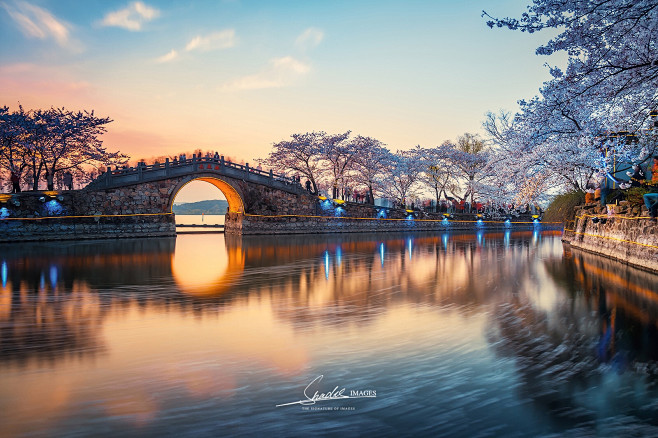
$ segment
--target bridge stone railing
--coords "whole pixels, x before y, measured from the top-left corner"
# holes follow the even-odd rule
[[[227,161],[222,156],[217,159],[210,157],[198,157],[194,156],[190,159],[171,161],[167,158],[164,163],[156,163],[148,165],[144,163],[138,163],[137,167],[108,169],[104,173],[90,183],[86,188],[91,190],[108,189],[171,178],[204,173],[215,173],[221,176],[225,176],[252,183],[259,184],[296,194],[305,191],[296,178],[265,171],[252,167],[248,164],[243,165]]]

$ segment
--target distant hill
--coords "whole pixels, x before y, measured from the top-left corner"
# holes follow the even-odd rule
[[[202,201],[178,204],[173,204],[173,213],[180,215],[199,215],[203,214],[214,215],[223,215],[227,212],[228,204],[226,200],[205,200],[207,201]]]

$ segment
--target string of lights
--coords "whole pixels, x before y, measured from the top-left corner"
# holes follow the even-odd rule
[[[246,217],[263,217],[267,218],[276,217],[305,218],[315,218],[351,220],[366,220],[389,221],[407,221],[410,219],[402,218],[389,218],[367,217],[347,217],[341,216],[337,217],[331,216],[309,215],[296,215],[292,214],[286,215],[264,215],[241,213]],[[507,221],[476,220],[451,220],[444,218],[442,219],[412,219],[417,222],[440,222],[463,223],[507,223]],[[534,224],[534,221],[514,221],[515,224]],[[561,224],[561,222],[542,222],[545,224]]]
[[[576,219],[583,219],[587,217],[596,218],[604,218],[611,219],[616,218],[629,220],[650,219],[650,216],[642,216],[632,217],[620,215],[614,215],[610,216],[606,214],[590,215],[592,214],[584,214],[580,216],[576,216]]]
[[[593,237],[618,241],[626,243],[629,243],[641,246],[658,249],[658,246],[649,244],[646,244],[630,240],[613,237],[609,236],[605,236],[588,233],[580,232],[573,230],[565,228],[565,231],[571,232],[578,235]]]
[[[15,221],[55,219],[87,218],[114,217],[123,217],[146,216],[160,216],[171,215],[174,213],[138,213],[136,214],[111,214],[89,215],[51,216],[33,217],[29,218],[25,217],[21,218],[17,217],[10,217],[0,218],[0,221]]]

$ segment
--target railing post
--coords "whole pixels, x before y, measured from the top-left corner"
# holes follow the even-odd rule
[[[110,166],[107,166],[106,171],[106,186],[107,188],[110,184],[112,179],[112,171]]]
[[[143,178],[143,164],[142,162],[138,162],[138,179],[140,182]]]
[[[273,170],[271,168],[269,171],[269,178],[273,180],[274,178],[273,174]]]
[[[170,175],[170,162],[168,157],[166,158],[165,159],[165,175],[168,176]]]
[[[225,165],[225,160],[223,155],[221,155],[220,158],[220,165],[222,169]]]

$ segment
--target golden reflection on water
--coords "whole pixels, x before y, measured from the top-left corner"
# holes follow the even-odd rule
[[[204,234],[196,235],[187,235],[183,238],[177,239],[175,252],[172,258],[172,264],[171,268],[173,276],[181,291],[196,296],[216,296],[226,291],[244,270],[244,257],[241,247],[226,248],[220,236],[215,236]]]
[[[12,296],[11,298],[12,285],[13,284],[9,283],[0,288],[0,321],[7,320],[10,318],[11,304]]]
[[[193,403],[210,399],[233,400],[256,374],[267,381],[306,375],[310,370],[320,373],[330,363],[358,362],[362,356],[386,364],[424,354],[462,352],[467,359],[489,354],[485,332],[492,323],[489,309],[500,304],[528,305],[547,312],[563,308],[564,282],[575,273],[582,288],[605,288],[609,305],[622,306],[644,323],[656,324],[656,312],[644,310],[656,280],[635,273],[622,276],[619,266],[601,266],[599,259],[562,257],[560,240],[530,232],[477,235],[323,237],[226,237],[219,235],[183,235],[174,242],[153,240],[124,253],[108,244],[33,257],[19,252],[6,260],[10,272],[0,292],[0,415],[5,419],[3,433],[10,437],[24,431],[45,431],[59,419],[79,415],[112,417],[140,429],[153,422],[172,399]],[[586,316],[595,304],[579,304]],[[42,422],[29,426],[37,414]],[[288,400],[266,400],[270,405]]]

